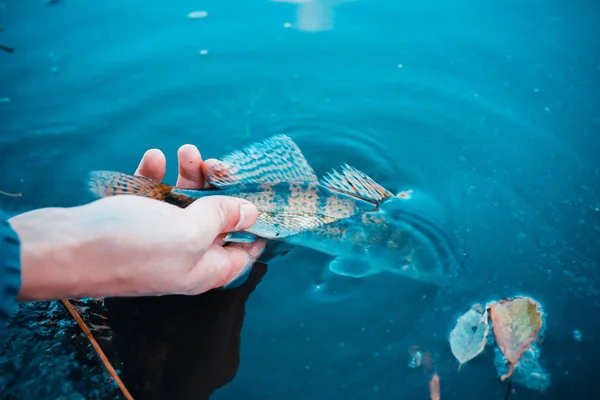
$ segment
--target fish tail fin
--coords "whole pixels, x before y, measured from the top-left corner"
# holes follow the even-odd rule
[[[125,194],[134,195],[155,199],[163,201],[168,201],[172,195],[173,186],[166,184],[147,178],[118,172],[104,171],[94,171],[90,173],[88,180],[88,186],[91,192],[99,197],[106,197]]]

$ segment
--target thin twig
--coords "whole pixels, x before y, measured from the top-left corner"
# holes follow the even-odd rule
[[[103,363],[110,376],[114,379],[127,400],[134,400],[133,398],[119,377],[106,356],[93,336],[91,332],[85,324],[81,317],[69,301],[68,299],[61,299],[62,304],[64,305],[75,320],[88,339]]]
[[[5,196],[14,197],[22,197],[22,193],[10,193],[0,190],[0,194]]]

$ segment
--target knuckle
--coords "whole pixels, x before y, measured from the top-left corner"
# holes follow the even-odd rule
[[[222,198],[217,202],[217,213],[222,230],[227,228],[231,225],[231,221],[232,215],[231,208],[229,203],[226,199]]]

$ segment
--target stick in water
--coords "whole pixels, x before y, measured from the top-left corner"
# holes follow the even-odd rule
[[[87,327],[79,314],[67,299],[61,299],[62,304],[64,305],[75,320],[88,339],[103,363],[110,376],[114,379],[127,400],[134,400],[133,398],[119,377],[90,331]]]

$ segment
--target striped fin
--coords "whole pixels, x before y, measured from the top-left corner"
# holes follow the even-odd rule
[[[245,183],[317,182],[317,177],[300,150],[294,141],[286,135],[281,134],[269,138],[263,141],[252,144],[243,149],[227,154],[214,168],[209,167],[207,178],[208,183],[219,188]]]
[[[379,203],[384,199],[394,197],[392,193],[377,183],[371,178],[364,173],[344,163],[341,173],[335,170],[331,172],[321,180],[321,184],[331,189],[372,202]]]
[[[172,193],[174,187],[164,183],[141,176],[137,176],[118,172],[106,171],[92,171],[89,175],[87,182],[89,190],[99,198],[120,195],[135,195],[167,202],[181,207],[185,207],[192,203],[196,198]]]

